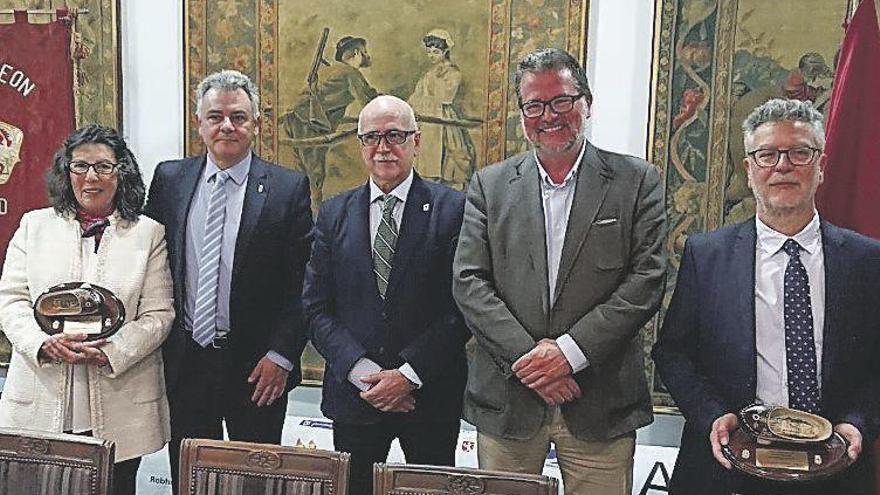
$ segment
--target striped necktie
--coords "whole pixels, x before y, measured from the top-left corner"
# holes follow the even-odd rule
[[[226,171],[221,171],[215,174],[206,213],[204,237],[199,260],[198,285],[194,312],[192,322],[193,338],[200,346],[205,347],[212,342],[216,331],[217,294],[222,245],[223,231],[226,209],[226,193],[224,185],[229,176]]]
[[[396,196],[386,195],[381,198],[384,204],[382,216],[373,245],[373,264],[380,296],[384,299],[390,278],[398,235],[398,228],[393,216],[394,207],[400,201]]]

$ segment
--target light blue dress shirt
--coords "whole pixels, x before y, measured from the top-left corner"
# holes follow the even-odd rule
[[[249,172],[251,167],[252,156],[250,152],[245,158],[226,170],[230,177],[224,184],[227,200],[222,242],[217,297],[217,331],[220,336],[231,330],[229,305],[236,244],[240,224]],[[221,170],[208,155],[206,165],[198,184],[189,213],[186,230],[185,265],[185,287],[184,324],[187,331],[192,331],[192,321],[198,287],[199,260],[204,238],[204,231],[209,198],[216,174]],[[292,363],[275,351],[270,350],[267,355],[274,363],[289,371],[293,368]]]

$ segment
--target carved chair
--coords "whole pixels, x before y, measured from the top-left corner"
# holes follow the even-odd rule
[[[386,464],[376,463],[374,467],[374,495],[558,495],[558,479],[541,475],[530,475],[473,469],[407,464]]]
[[[85,436],[6,429],[0,429],[0,494],[57,495],[105,495],[109,493],[116,448],[112,442]]]
[[[349,468],[349,454],[322,450],[244,442],[197,439],[185,439],[181,444],[180,467],[180,490],[182,494],[195,495],[271,495],[275,494],[320,495],[345,495],[347,491]]]

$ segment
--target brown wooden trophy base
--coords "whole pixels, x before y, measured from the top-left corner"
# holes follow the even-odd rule
[[[37,298],[34,304],[34,315],[40,327],[50,335],[60,333],[87,334],[86,341],[92,341],[108,337],[116,332],[125,321],[125,309],[123,303],[108,289],[92,284],[81,282],[68,282],[51,287]]]
[[[772,406],[754,405],[743,409],[739,416],[741,427],[730,436],[728,444],[722,448],[723,455],[733,464],[734,469],[755,477],[768,480],[787,482],[816,481],[836,475],[850,466],[852,461],[847,454],[848,443],[840,434],[831,431],[831,424],[821,417],[793,409]]]

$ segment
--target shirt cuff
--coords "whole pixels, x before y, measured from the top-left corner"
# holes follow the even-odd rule
[[[266,357],[275,364],[283,368],[289,372],[293,369],[293,364],[286,358],[275,351],[271,350],[267,352]]]
[[[572,369],[573,374],[582,370],[589,366],[589,361],[583,352],[572,337],[568,334],[564,334],[556,339],[556,342]]]
[[[423,384],[413,367],[407,362],[397,369],[404,375],[405,379],[406,378],[415,385],[417,389],[421,388]]]
[[[382,371],[382,368],[376,363],[370,359],[362,356],[354,365],[348,375],[348,380],[356,387],[362,391],[366,391],[370,389],[370,385],[361,381],[360,378]]]

